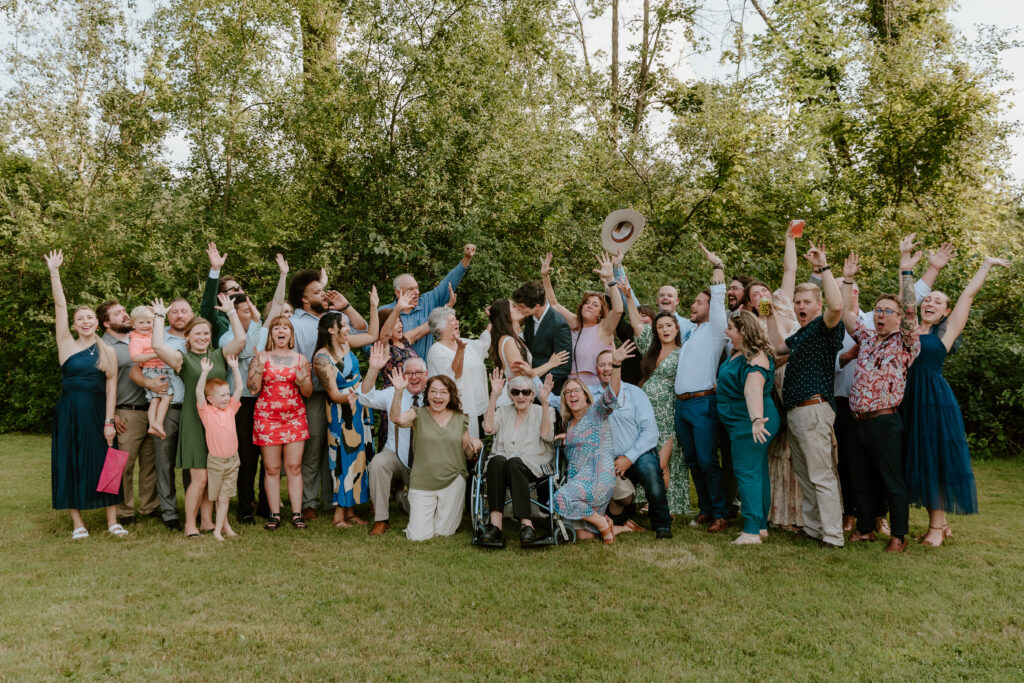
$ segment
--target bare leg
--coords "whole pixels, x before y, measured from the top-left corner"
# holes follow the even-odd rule
[[[666,488],[669,486],[670,480],[670,461],[673,445],[673,439],[669,438],[662,446],[659,452],[659,463],[663,473],[663,477]]]
[[[185,518],[183,531],[188,536],[200,533],[195,524],[196,515],[200,507],[201,499],[205,497],[207,478],[207,472],[205,468],[192,468],[190,471],[191,481],[189,486],[186,491],[185,500]]]
[[[502,528],[503,520],[503,513],[500,511],[491,511],[490,514],[490,523],[498,528]],[[532,520],[530,524],[532,527]]]
[[[354,507],[343,507],[344,515],[344,519],[348,522],[356,525],[365,526],[366,522],[355,514]]]
[[[156,436],[160,438],[165,438],[166,434],[162,432],[162,420],[158,422],[158,410],[159,398],[154,398],[150,401],[147,413],[147,417],[149,425],[147,432],[149,435]]]
[[[159,438],[166,438],[166,433],[164,427],[164,422],[169,408],[171,397],[169,394],[156,400],[157,405],[156,408],[155,420],[151,419],[150,423],[158,432]]]
[[[216,523],[213,531],[213,535],[219,542],[224,540],[222,533],[227,520],[227,516],[228,502],[226,498],[219,498],[216,511]]]
[[[274,514],[280,514],[281,506],[280,481],[282,450],[281,445],[275,446],[265,446],[261,447],[265,486],[269,511]]]
[[[929,509],[929,529],[922,539],[922,543],[928,545],[937,546],[941,545],[946,536],[946,530],[948,526],[944,510],[933,510]]]
[[[84,522],[80,510],[74,509],[69,509],[69,513],[73,524],[73,529],[83,528],[85,527]],[[116,505],[115,507],[115,521],[116,519]],[[108,518],[109,520],[109,513]]]
[[[284,445],[283,450],[284,469],[288,480],[288,489],[292,513],[302,513],[303,484],[302,477],[302,457],[305,443],[300,441]]]
[[[105,510],[108,528],[116,524],[117,524],[117,505],[107,506]],[[79,521],[81,521],[80,511],[76,510],[72,514],[78,514]],[[84,527],[84,523],[78,525]]]

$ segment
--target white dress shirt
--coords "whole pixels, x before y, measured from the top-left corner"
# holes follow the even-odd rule
[[[388,418],[387,439],[385,448],[391,450],[397,454],[403,465],[409,468],[408,456],[411,432],[409,428],[396,428]],[[370,408],[379,410],[390,411],[391,405],[394,395],[394,387],[389,387],[382,389],[374,389],[367,393],[357,390],[358,399],[361,404]],[[401,412],[413,409],[413,395],[405,389],[401,402]],[[420,392],[420,407],[425,405],[425,395]]]

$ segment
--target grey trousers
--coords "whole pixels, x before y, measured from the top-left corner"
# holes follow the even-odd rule
[[[118,409],[117,414],[126,424],[126,431],[118,436],[117,442],[120,449],[128,451],[129,455],[122,478],[122,491],[124,495],[124,501],[118,505],[117,513],[119,517],[134,516],[135,510],[134,471],[138,463],[138,506],[140,515],[147,515],[158,508],[156,485],[154,440],[147,432],[149,427],[147,412],[143,410]]]
[[[389,517],[389,503],[391,486],[393,478],[396,474],[401,477],[404,483],[408,486],[410,475],[410,469],[403,464],[396,453],[389,449],[384,449],[374,455],[368,467],[370,496],[374,509],[374,521],[387,521]]]
[[[304,400],[307,422],[311,437],[305,442],[302,461],[303,496],[302,509],[333,509],[332,498],[332,482],[327,451],[327,416],[326,412],[327,396],[325,392],[314,392],[310,397]]]
[[[832,455],[834,412],[828,402],[794,408],[787,413],[789,442],[792,468],[803,493],[803,528],[810,536],[838,546],[844,545],[842,525],[842,504],[837,470]]]
[[[163,521],[170,521],[178,519],[177,499],[175,483],[175,464],[181,413],[181,408],[172,406],[168,411],[164,421],[165,439],[154,438],[156,477],[156,488]],[[183,475],[187,476],[187,470],[183,470]]]

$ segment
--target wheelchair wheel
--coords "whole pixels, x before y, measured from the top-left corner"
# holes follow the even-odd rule
[[[556,545],[569,544],[576,542],[576,532],[571,524],[559,519],[553,523],[552,535]]]

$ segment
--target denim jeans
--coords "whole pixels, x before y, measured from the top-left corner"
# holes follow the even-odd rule
[[[716,447],[718,424],[716,399],[714,394],[682,401],[675,399],[675,432],[684,454],[685,460],[693,478],[698,499],[698,507],[701,514],[709,515],[714,519],[727,519],[729,511],[723,488],[722,473],[717,456]]]
[[[656,530],[671,530],[672,520],[667,501],[667,493],[658,453],[653,449],[637,457],[636,461],[625,473],[625,477],[635,484],[642,485],[645,490],[649,506],[649,514],[652,527]]]

